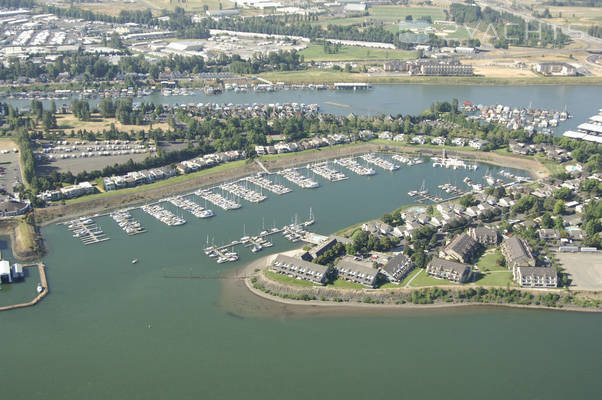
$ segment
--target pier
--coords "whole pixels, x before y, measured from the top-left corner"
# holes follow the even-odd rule
[[[348,179],[348,177],[342,173],[335,170],[329,167],[327,162],[322,162],[324,163],[320,163],[308,165],[308,169],[320,176],[332,182],[342,181]]]
[[[121,210],[110,213],[110,217],[120,226],[120,228],[130,236],[146,232],[146,229],[143,228],[137,220],[135,220],[127,210]]]
[[[300,174],[297,170],[293,168],[289,168],[278,172],[278,174],[282,176],[290,182],[293,183],[302,188],[317,188],[321,185],[317,182]]]
[[[250,202],[255,203],[259,203],[267,199],[267,196],[247,188],[237,183],[227,183],[220,186],[221,189],[238,197]]]
[[[109,240],[111,239],[100,229],[100,227],[90,218],[83,217],[78,220],[74,220],[64,223],[69,230],[73,232],[73,237],[78,238],[86,245],[94,244]]]
[[[263,176],[257,175],[255,176],[251,176],[246,178],[246,182],[247,181],[264,189],[268,190],[273,193],[280,195],[292,192],[292,190],[282,185],[273,182]]]
[[[241,208],[240,204],[226,198],[220,194],[212,192],[210,189],[200,189],[196,191],[195,190],[194,194],[219,207],[226,211]]]
[[[184,196],[175,196],[167,199],[171,204],[184,210],[190,213],[198,218],[209,218],[214,216],[213,210],[206,209],[193,201],[185,198]]]
[[[370,176],[375,174],[376,172],[374,169],[360,165],[355,159],[350,157],[351,158],[346,158],[338,159],[334,160],[334,164],[344,167],[360,176]]]
[[[141,207],[142,210],[153,217],[160,221],[169,226],[180,226],[186,223],[185,219],[177,216],[170,211],[167,210],[158,205],[146,205]]]
[[[381,168],[388,171],[394,171],[400,169],[399,165],[397,165],[389,161],[377,156],[373,154],[366,154],[359,157],[361,158],[365,161]]]
[[[43,289],[33,300],[29,302],[0,307],[0,311],[6,311],[21,308],[32,306],[36,304],[40,301],[47,295],[49,291],[48,284],[45,271],[45,266],[42,262],[34,264],[24,264],[23,267],[38,267],[39,274],[40,278],[40,283]]]

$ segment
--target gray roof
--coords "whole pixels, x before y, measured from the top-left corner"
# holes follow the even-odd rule
[[[505,250],[503,254],[507,257],[509,264],[523,263],[530,264],[534,264],[535,261],[525,241],[517,236],[513,236],[506,239],[502,244],[502,249]]]
[[[274,261],[273,264],[279,263],[282,264],[286,264],[302,268],[323,274],[327,272],[327,266],[325,266],[303,260],[302,259],[279,254]]]
[[[557,273],[555,269],[550,267],[517,267],[522,277],[529,276],[540,277],[545,278],[549,278],[553,279],[557,277]]]
[[[407,257],[401,253],[392,258],[383,266],[383,270],[389,274],[394,277],[406,264],[408,261],[408,257]]]
[[[472,237],[476,240],[480,242],[489,241],[497,241],[498,235],[498,231],[495,229],[487,227],[477,227],[472,230],[474,236]]]
[[[467,234],[463,233],[454,238],[448,246],[446,246],[446,251],[453,251],[460,255],[464,257],[472,252],[477,243],[474,239]]]
[[[461,275],[467,268],[471,268],[468,265],[461,263],[434,257],[428,264],[428,269],[443,270],[449,270],[454,271]]]

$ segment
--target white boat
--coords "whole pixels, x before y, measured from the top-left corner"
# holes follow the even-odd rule
[[[43,285],[40,283],[38,283],[36,290],[38,294],[42,293],[45,289]]]
[[[136,264],[138,261],[138,259],[134,259],[130,262],[133,264]]]

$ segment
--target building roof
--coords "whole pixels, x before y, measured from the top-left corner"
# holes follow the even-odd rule
[[[404,254],[400,253],[392,258],[383,266],[383,270],[385,271],[392,276],[393,276],[407,263],[409,259]]]
[[[497,241],[498,236],[498,232],[496,229],[487,227],[477,227],[473,229],[472,228],[473,238],[479,242],[492,241]]]
[[[513,236],[503,241],[503,245],[506,250],[505,254],[510,264],[513,264],[523,262],[527,264],[534,264],[535,261],[525,241],[517,236]]]
[[[4,260],[0,260],[0,275],[9,275],[10,277],[10,264],[8,261]]]
[[[521,276],[525,277],[526,276],[530,276],[546,278],[554,279],[557,277],[557,273],[555,269],[550,267],[518,267],[519,272]]]
[[[279,253],[273,263],[274,264],[278,263],[292,265],[322,274],[326,273],[328,267],[318,264],[306,261],[299,258],[292,257],[280,254]]]
[[[462,233],[454,238],[449,245],[446,246],[446,251],[453,251],[464,258],[465,256],[469,255],[477,244],[475,240],[466,233]]]
[[[429,262],[428,267],[430,269],[450,270],[456,272],[460,275],[464,273],[469,266],[465,264],[436,257]]]

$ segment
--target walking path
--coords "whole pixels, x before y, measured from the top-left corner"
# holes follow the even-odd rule
[[[255,160],[255,164],[256,162],[262,170],[267,173],[270,174],[270,172],[263,164],[260,160],[256,158]]]

